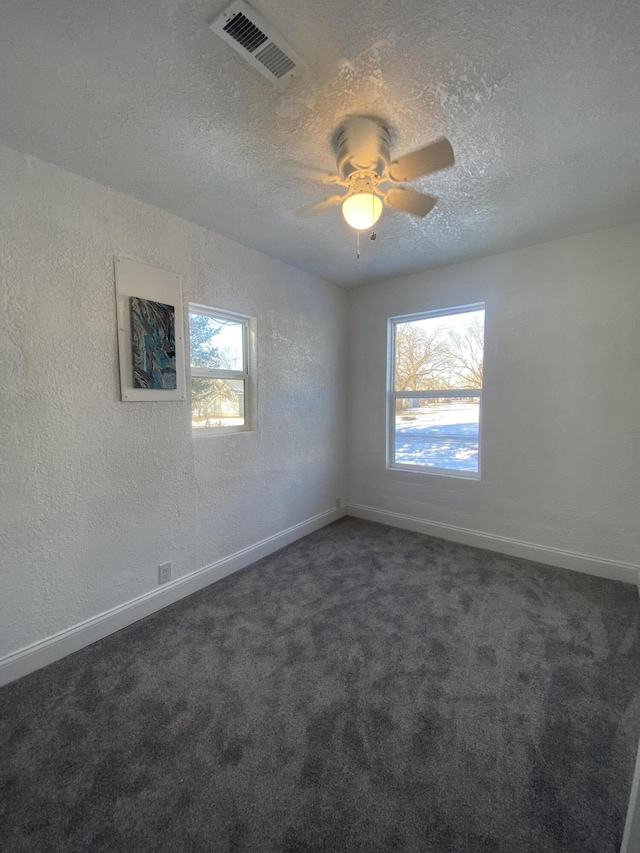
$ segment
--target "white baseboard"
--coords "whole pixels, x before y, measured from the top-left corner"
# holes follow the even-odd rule
[[[99,640],[235,572],[340,518],[347,514],[345,509],[328,510],[203,568],[175,580],[47,638],[0,659],[0,686],[28,674]]]
[[[640,595],[640,567],[633,565],[589,556],[556,548],[539,545],[505,537],[492,535],[469,529],[447,524],[425,520],[397,513],[349,502],[347,508],[348,515],[397,527],[521,558],[612,580],[620,581],[636,585]]]

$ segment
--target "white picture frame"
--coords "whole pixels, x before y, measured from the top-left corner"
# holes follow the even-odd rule
[[[178,274],[116,255],[114,259],[121,400],[125,402],[186,401],[186,389],[184,347],[184,322],[181,279]],[[132,297],[172,307],[175,330],[175,388],[135,387],[132,339],[131,304]]]

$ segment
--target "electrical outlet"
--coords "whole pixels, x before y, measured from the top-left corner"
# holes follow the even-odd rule
[[[159,578],[159,584],[165,583],[171,580],[171,568],[172,566],[171,562],[167,562],[158,566]]]

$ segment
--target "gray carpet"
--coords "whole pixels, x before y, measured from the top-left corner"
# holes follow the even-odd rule
[[[0,690],[0,850],[9,851],[360,851],[368,853],[616,853],[620,844],[640,724],[640,612],[634,587],[550,568],[347,517],[235,575],[68,658]]]

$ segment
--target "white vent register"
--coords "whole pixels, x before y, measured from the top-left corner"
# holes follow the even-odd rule
[[[243,0],[234,0],[210,25],[211,29],[230,45],[253,66],[278,87],[290,82],[301,74],[304,68],[304,64],[279,33],[272,28]]]

